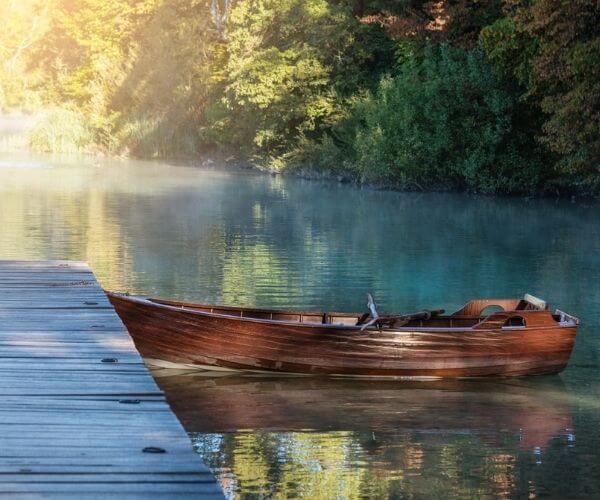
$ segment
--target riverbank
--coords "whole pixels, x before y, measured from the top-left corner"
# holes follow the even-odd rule
[[[175,162],[205,168],[225,168],[231,170],[255,170],[266,174],[290,176],[306,179],[356,185],[362,188],[406,192],[462,192],[470,194],[495,195],[504,195],[531,198],[539,197],[596,200],[600,198],[600,189],[593,189],[589,182],[580,185],[550,182],[536,190],[518,191],[499,189],[492,191],[440,181],[424,185],[414,181],[409,182],[396,179],[376,178],[362,175],[359,169],[352,165],[351,161],[340,157],[335,168],[325,167],[314,156],[307,158],[304,164],[298,161],[290,162],[290,165],[277,169],[261,161],[245,158],[239,152],[235,153],[215,146],[206,149],[204,153],[185,153],[163,157],[151,157],[134,155],[126,149],[119,154],[112,154],[98,144],[91,142],[91,138],[80,130],[81,124],[69,122],[70,113],[65,111],[46,110],[35,114],[17,113],[0,115],[0,151],[5,153],[10,152],[22,152],[74,155],[85,155],[90,157],[155,161]]]
[[[256,168],[260,171],[265,171],[275,174],[287,175],[304,179],[334,182],[344,184],[353,184],[365,188],[385,191],[408,192],[453,193],[464,193],[470,195],[478,195],[504,197],[530,198],[546,198],[595,201],[600,200],[600,189],[590,189],[587,185],[579,188],[567,185],[550,185],[541,190],[534,192],[508,192],[492,193],[475,189],[454,188],[441,184],[425,188],[417,184],[406,185],[380,182],[372,182],[361,180],[354,174],[350,172],[343,172],[322,171],[299,168],[280,172],[262,168],[251,164],[248,168]]]

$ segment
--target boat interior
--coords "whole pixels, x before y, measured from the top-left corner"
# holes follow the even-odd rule
[[[363,326],[369,322],[379,328],[403,327],[454,328],[470,328],[487,321],[494,321],[500,327],[527,327],[526,314],[519,311],[544,311],[548,308],[545,302],[526,293],[522,299],[473,299],[451,315],[444,315],[445,310],[425,311],[409,314],[382,315],[373,320],[372,313],[355,313],[296,311],[285,311],[212,305],[157,299],[148,299],[154,303],[212,314],[225,315],[230,317],[313,324],[353,326]],[[551,316],[554,321],[559,322],[564,320],[559,311]]]

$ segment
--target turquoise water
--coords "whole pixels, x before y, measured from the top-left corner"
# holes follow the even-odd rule
[[[262,381],[172,377],[158,379],[190,432],[200,454],[213,466],[229,496],[331,498],[461,495],[600,496],[600,206],[594,203],[478,197],[462,194],[431,194],[380,192],[341,184],[311,181],[220,169],[205,169],[146,162],[5,155],[0,156],[0,258],[36,259],[59,258],[87,260],[106,289],[176,298],[252,306],[337,310],[363,310],[367,291],[373,294],[381,311],[405,312],[428,308],[454,309],[474,297],[514,297],[530,292],[583,319],[570,367],[559,377],[446,386],[388,386],[329,381],[315,387],[283,379]],[[197,405],[208,397],[219,405]]]

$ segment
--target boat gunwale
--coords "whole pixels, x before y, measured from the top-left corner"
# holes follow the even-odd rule
[[[438,333],[446,333],[468,332],[475,333],[507,331],[515,331],[552,330],[566,328],[577,328],[578,325],[565,322],[556,322],[556,325],[546,325],[506,327],[474,328],[478,323],[470,327],[425,327],[403,326],[391,328],[379,329],[375,324],[363,330],[363,325],[349,325],[330,323],[304,323],[296,321],[246,317],[199,310],[185,305],[178,306],[161,302],[160,299],[128,295],[105,291],[108,296],[122,300],[175,312],[181,312],[198,316],[265,324],[274,324],[280,326],[287,326],[305,328],[314,328],[338,330],[350,330],[354,332],[371,333],[375,332],[396,333],[425,332],[430,331]],[[317,315],[321,314],[338,315],[337,313],[311,312],[305,311],[269,310],[254,308],[249,308],[203,304],[197,303],[198,307],[231,309],[233,311],[275,312],[281,314],[312,314]],[[339,315],[353,317],[356,313],[341,313]],[[466,316],[455,316],[457,320]],[[487,317],[478,317],[481,321]],[[440,317],[452,318],[452,316],[442,316]],[[519,311],[513,311],[518,315]]]

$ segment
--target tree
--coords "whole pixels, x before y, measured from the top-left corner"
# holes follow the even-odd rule
[[[0,108],[14,108],[28,105],[27,101],[32,97],[30,92],[35,75],[27,73],[27,56],[35,44],[41,40],[48,30],[50,16],[49,11],[53,3],[40,0],[4,0],[0,5],[0,18],[3,22],[0,34]]]
[[[136,46],[135,34],[137,29],[151,14],[161,0],[55,0],[51,29],[34,55],[35,64],[42,67],[46,76],[41,86],[48,102],[72,103],[88,117],[91,127],[95,130],[98,143],[106,148],[110,147],[110,137],[118,114],[110,106],[110,100],[113,93],[123,82],[127,74],[128,65]]]
[[[226,100],[231,116],[226,128],[229,132],[231,141],[247,152],[267,159],[271,166],[276,166],[284,154],[292,148],[301,137],[315,137],[338,120],[342,110],[344,97],[376,78],[378,66],[382,60],[391,55],[391,45],[379,27],[359,24],[348,6],[331,4],[325,0],[259,0],[252,2],[239,2],[231,13],[229,33]]]
[[[571,175],[571,182],[583,182],[591,186],[600,184],[600,65],[600,40],[597,20],[600,14],[598,3],[592,0],[578,0],[570,2],[555,0],[509,0],[507,10],[507,18],[502,24],[508,28],[501,36],[497,28],[495,38],[499,47],[504,47],[504,55],[488,43],[488,53],[493,57],[501,57],[500,65],[513,70],[518,80],[527,87],[527,94],[533,104],[544,113],[543,129],[540,133],[541,139],[560,157],[559,164],[565,175]],[[520,53],[516,53],[516,43],[523,49]]]
[[[552,149],[563,156],[562,164],[567,171],[586,175],[600,175],[600,64],[600,41],[598,23],[600,8],[595,0],[579,0],[568,2],[556,0],[541,0],[531,4],[525,25],[529,32],[539,40],[539,52],[534,61],[534,71],[542,87],[543,97],[541,102],[542,108],[550,117],[544,126],[545,138]]]
[[[119,112],[116,134],[119,143],[130,152],[138,156],[190,156],[198,154],[206,138],[205,129],[208,121],[206,109],[221,98],[225,81],[223,67],[226,63],[226,20],[229,13],[230,1],[200,0],[162,0],[145,22],[138,25],[133,37],[135,41],[134,51],[127,65],[127,74],[121,85],[113,93],[110,103],[111,109]]]

